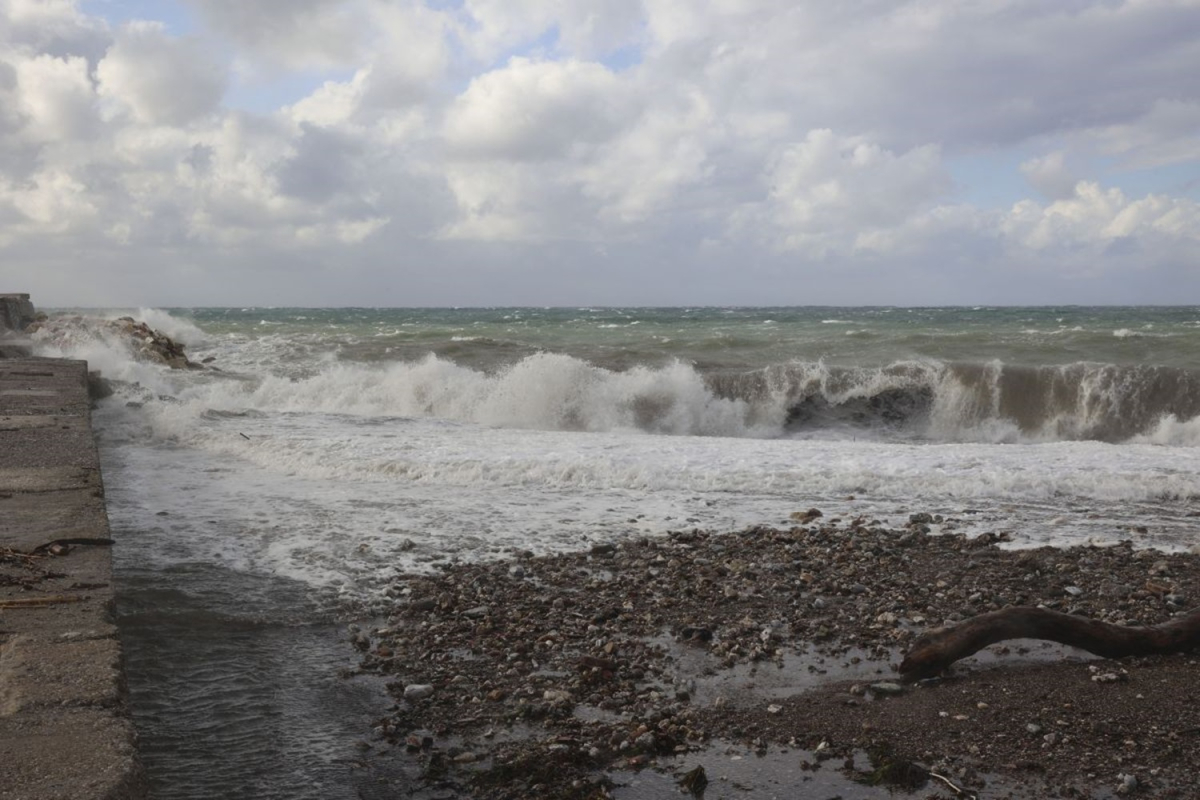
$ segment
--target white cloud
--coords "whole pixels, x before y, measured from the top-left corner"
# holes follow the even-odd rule
[[[1200,245],[1200,203],[1184,198],[1169,198],[1152,195],[1132,201],[1118,188],[1105,189],[1095,183],[1083,181],[1077,184],[1073,196],[1044,206],[1028,199],[1016,204],[1004,220],[1000,229],[1008,236],[1031,250],[1068,249],[1100,250],[1119,239],[1145,239],[1152,243],[1157,239],[1190,242],[1193,247]]]
[[[817,258],[859,247],[875,247],[880,240],[878,233],[900,225],[947,192],[951,184],[936,147],[923,146],[898,155],[860,137],[842,137],[827,129],[811,130],[803,141],[783,148],[766,174],[766,197],[759,202],[741,208],[733,218],[734,230],[746,227],[757,230],[774,246],[787,250],[798,250]]]
[[[607,218],[628,222],[640,221],[667,205],[674,203],[685,188],[707,179],[713,170],[709,160],[709,150],[724,134],[707,99],[696,91],[671,100],[665,99],[652,105],[617,139],[599,153],[599,158],[582,170],[584,194],[601,201],[600,213]]]
[[[19,60],[14,64],[17,86],[18,106],[29,119],[24,128],[26,136],[41,143],[88,138],[96,133],[98,121],[96,102],[86,60],[80,57],[57,58],[49,55],[39,55],[32,58]]]
[[[477,77],[448,110],[444,137],[454,157],[487,157],[517,160],[545,160],[565,157],[572,148],[592,146],[613,136],[632,110],[617,78],[602,65],[577,61],[543,62],[514,57],[505,67]]]
[[[327,81],[309,95],[289,107],[287,111],[295,122],[324,126],[332,126],[349,122],[358,111],[364,94],[364,86],[369,75],[369,70],[358,70],[350,81],[345,82]]]
[[[96,69],[100,95],[125,104],[140,122],[151,124],[184,125],[217,109],[226,83],[226,75],[221,66],[212,60],[197,41],[174,39],[166,34],[161,24],[150,22],[134,22],[124,27]]]

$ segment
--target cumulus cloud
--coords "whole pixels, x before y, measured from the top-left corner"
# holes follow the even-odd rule
[[[96,69],[99,95],[126,105],[140,122],[167,125],[184,125],[217,109],[226,84],[226,75],[222,67],[213,61],[197,41],[173,39],[166,34],[162,25],[151,22],[134,22],[124,27]]]
[[[48,55],[39,55],[33,58],[18,60],[14,65],[20,108],[27,117],[25,136],[40,141],[60,141],[87,138],[96,133],[98,118],[96,101],[86,59],[73,56],[59,58]]]
[[[520,160],[537,160],[561,158],[573,147],[586,147],[611,137],[628,118],[630,109],[616,77],[600,64],[573,61],[559,62],[541,62],[515,57],[506,67],[485,74],[474,80],[448,110],[444,137],[452,155]]]
[[[787,250],[799,250],[819,258],[835,252],[879,243],[878,232],[900,225],[950,189],[951,182],[935,146],[923,146],[898,155],[860,137],[845,137],[827,129],[810,131],[803,141],[784,147],[765,174],[766,196],[759,202],[740,209],[733,219],[734,227],[753,226],[774,246]]]
[[[1138,199],[1130,199],[1118,188],[1104,188],[1093,182],[1081,181],[1075,188],[1073,196],[1043,206],[1029,199],[1015,205],[1002,224],[1002,231],[1023,245],[1035,250],[1081,247],[1091,250],[1102,250],[1118,240],[1143,239],[1164,239],[1200,245],[1200,203],[1186,198],[1170,198],[1152,195]]]

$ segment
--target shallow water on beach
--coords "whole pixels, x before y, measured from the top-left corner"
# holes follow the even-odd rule
[[[599,541],[691,528],[730,530],[758,524],[791,525],[790,514],[817,506],[827,518],[864,516],[902,527],[913,513],[940,515],[934,533],[1008,533],[1016,546],[1133,540],[1137,545],[1186,550],[1196,544],[1200,470],[1200,378],[1191,361],[1200,346],[1200,310],[1190,309],[490,309],[478,310],[194,309],[134,312],[222,370],[172,371],[137,358],[134,347],[85,319],[39,336],[40,353],[83,357],[115,382],[116,393],[95,410],[116,547],[120,617],[144,755],[160,798],[361,796],[358,741],[370,738],[370,709],[386,702],[379,690],[335,677],[355,656],[345,639],[345,622],[384,611],[398,575],[459,561],[582,548]]]

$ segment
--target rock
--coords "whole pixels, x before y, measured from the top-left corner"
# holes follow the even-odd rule
[[[103,378],[99,370],[93,370],[88,372],[87,378],[89,394],[90,398],[94,401],[109,397],[114,394],[114,389],[111,382]]]
[[[427,698],[433,695],[435,690],[433,686],[429,684],[408,684],[404,690],[403,695],[406,700],[418,700]]]
[[[678,781],[678,785],[686,791],[698,797],[702,796],[705,790],[708,785],[708,781],[704,767],[701,765],[683,774]]]
[[[432,747],[434,743],[434,738],[432,732],[425,730],[416,730],[407,735],[405,742],[407,750],[415,750],[428,749]]]
[[[1042,726],[1036,723],[1031,723],[1026,725],[1027,732],[1033,735],[1037,735],[1041,734],[1043,730]]]
[[[543,699],[554,704],[562,704],[569,703],[572,698],[570,693],[564,690],[548,689],[543,692]]]
[[[869,688],[875,693],[881,695],[897,695],[901,694],[905,691],[903,686],[899,684],[891,682],[881,682],[870,684]]]
[[[1128,795],[1137,790],[1139,783],[1136,777],[1131,774],[1120,774],[1118,777],[1119,782],[1115,790],[1118,795]]]

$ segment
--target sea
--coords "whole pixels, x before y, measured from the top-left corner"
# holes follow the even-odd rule
[[[155,798],[363,798],[404,794],[373,794],[371,719],[388,703],[380,685],[340,677],[356,663],[348,625],[384,616],[404,574],[527,551],[550,553],[682,529],[734,530],[757,524],[789,525],[791,513],[816,507],[827,516],[864,516],[902,527],[915,512],[939,516],[934,533],[1007,534],[1013,547],[1117,543],[1180,551],[1200,543],[1200,307],[716,308],[242,308],[65,310],[34,337],[39,354],[85,358],[115,389],[94,411],[115,546],[120,623],[135,714]],[[129,315],[182,343],[204,370],[172,370],[138,356],[138,347],[99,321]]]

